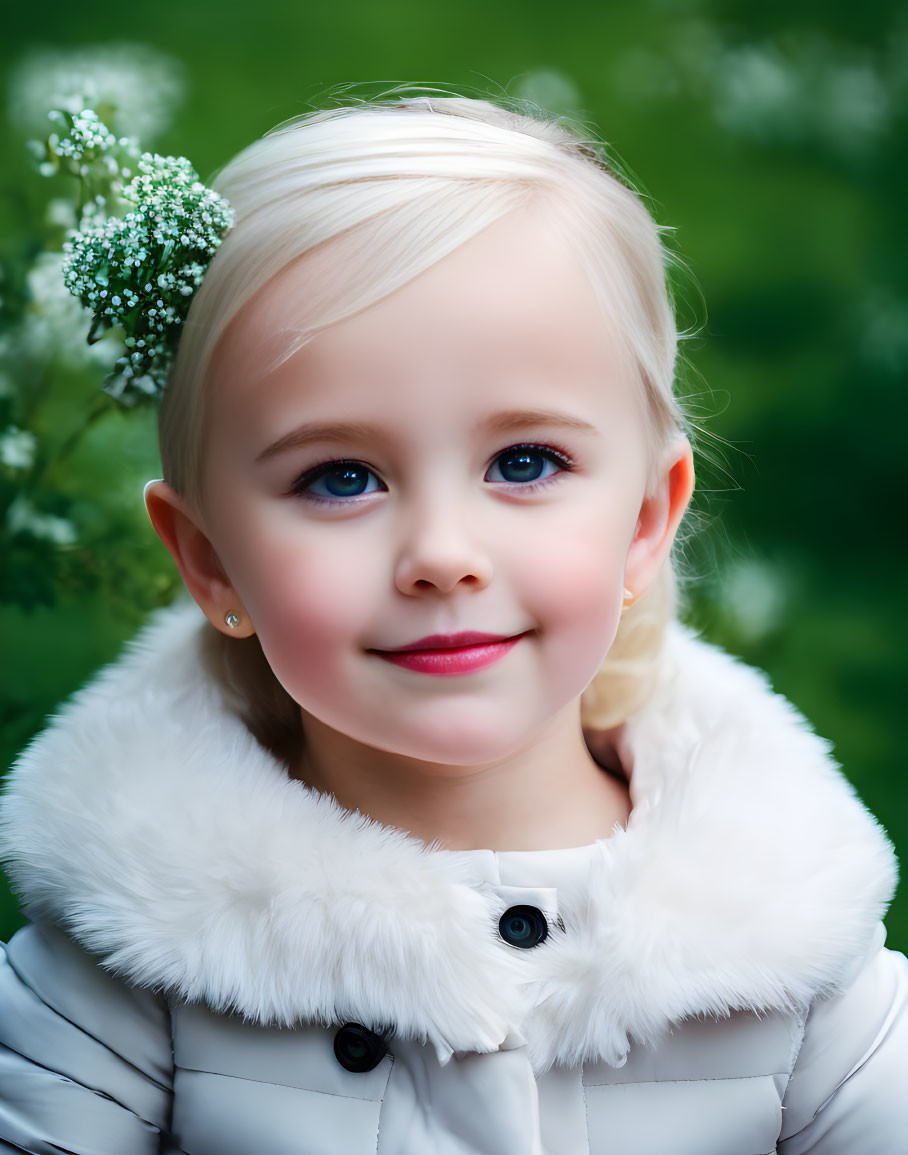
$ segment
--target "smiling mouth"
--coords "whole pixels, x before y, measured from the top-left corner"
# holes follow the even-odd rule
[[[479,671],[492,665],[505,656],[526,634],[511,636],[499,636],[473,632],[465,632],[451,635],[431,635],[394,650],[374,650],[368,651],[388,662],[416,672],[437,676],[456,676]]]

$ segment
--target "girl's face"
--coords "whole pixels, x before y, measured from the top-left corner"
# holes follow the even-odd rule
[[[666,554],[689,492],[689,450],[683,442],[651,472],[642,384],[627,352],[611,330],[577,261],[532,212],[522,210],[505,217],[413,281],[363,312],[329,329],[269,371],[306,317],[307,299],[318,287],[313,264],[299,261],[270,282],[228,328],[211,368],[202,513],[195,520],[214,550],[208,582],[189,586],[220,629],[229,609],[245,612],[276,675],[304,713],[357,744],[438,764],[481,765],[518,751],[579,704],[579,696],[600,666],[616,634],[625,588],[642,593]],[[439,654],[459,634],[487,635],[484,647],[465,639]]]

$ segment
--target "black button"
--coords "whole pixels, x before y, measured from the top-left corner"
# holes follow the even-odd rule
[[[334,1039],[334,1052],[338,1062],[346,1070],[356,1073],[365,1073],[377,1067],[387,1052],[386,1042],[379,1035],[360,1024],[354,1023],[345,1023],[337,1032]]]
[[[505,911],[499,922],[499,932],[503,940],[512,946],[523,949],[530,949],[542,943],[548,937],[548,926],[544,914],[538,909],[531,906],[515,906]]]

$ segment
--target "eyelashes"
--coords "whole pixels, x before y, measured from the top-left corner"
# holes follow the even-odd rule
[[[508,447],[495,455],[486,472],[483,480],[524,493],[533,493],[558,480],[560,475],[576,468],[575,462],[567,452],[555,446],[532,443],[522,443]],[[335,459],[321,463],[306,471],[295,481],[289,493],[311,503],[329,506],[347,504],[360,497],[386,491],[386,487],[371,467],[356,459]],[[497,471],[498,477],[489,476]]]
[[[522,488],[544,481],[558,473],[550,474],[543,477],[536,473],[534,459],[556,466],[558,472],[570,471],[574,464],[571,458],[563,451],[553,447],[528,443],[509,447],[497,454],[486,474],[485,480],[490,480],[489,475],[497,468],[502,473],[501,463],[505,463],[508,470],[516,470],[518,476],[514,478],[501,478],[502,482],[518,485]]]
[[[370,480],[378,482],[377,475],[367,465],[355,460],[337,460],[323,463],[302,474],[293,485],[291,492],[313,502],[327,504],[335,504],[373,492],[381,492],[385,487],[380,483],[372,489],[367,488]],[[327,496],[318,493],[314,487],[322,481],[326,487],[333,485],[336,491]]]

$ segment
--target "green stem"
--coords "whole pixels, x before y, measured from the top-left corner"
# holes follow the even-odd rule
[[[29,382],[30,388],[22,390],[22,419],[20,423],[22,427],[28,429],[33,426],[36,414],[49,392],[51,381],[51,376],[46,362],[41,368]]]
[[[110,411],[111,405],[110,401],[105,395],[90,410],[84,422],[69,435],[55,452],[46,459],[40,468],[33,476],[33,483],[37,485],[44,481],[52,469],[64,461],[72,453],[88,430]]]

